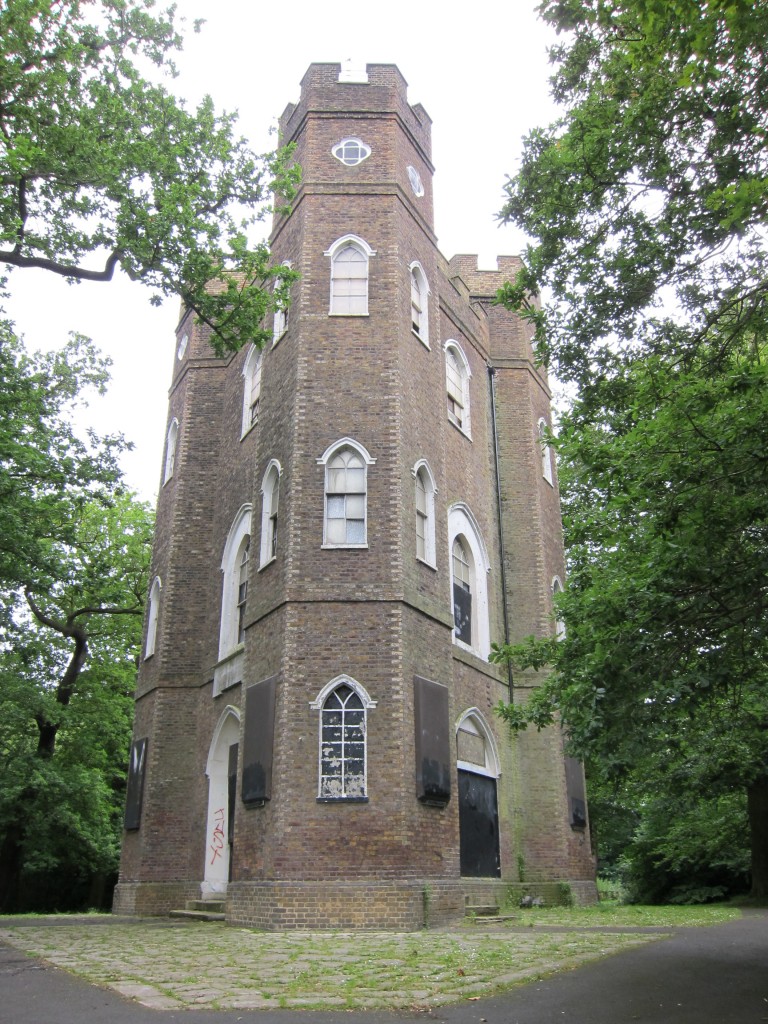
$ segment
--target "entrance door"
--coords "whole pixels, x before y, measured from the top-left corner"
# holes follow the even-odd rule
[[[226,893],[230,872],[237,769],[237,756],[240,725],[237,709],[227,707],[219,720],[212,739],[206,770],[208,778],[208,808],[205,841],[205,873],[201,888],[202,897],[220,897]]]
[[[233,859],[234,824],[236,801],[236,794],[239,744],[235,743],[229,746],[228,769],[228,812],[227,816],[228,868],[228,881],[232,881]]]
[[[461,875],[467,877],[500,877],[500,866],[496,778],[459,769],[458,776],[460,839],[460,865]]]

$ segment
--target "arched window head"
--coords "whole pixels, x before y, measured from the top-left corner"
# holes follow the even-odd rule
[[[349,676],[341,675],[325,686],[310,707],[320,711],[319,766],[318,800],[365,800],[367,796],[367,711],[376,706],[362,686]]]
[[[450,507],[448,521],[451,574],[451,597],[454,621],[453,641],[486,660],[490,652],[490,640],[488,578],[489,564],[486,549],[474,516],[464,503],[458,503]]]
[[[449,420],[465,434],[471,438],[470,423],[470,397],[469,382],[471,376],[468,363],[463,352],[456,342],[448,341],[445,346],[446,375],[447,407]]]
[[[436,490],[431,472],[425,460],[421,460],[414,466],[413,473],[415,480],[416,549],[417,558],[436,568],[435,535],[435,515],[434,510]]]
[[[251,345],[243,370],[244,382],[243,395],[242,435],[246,434],[250,429],[258,423],[262,377],[263,351]]]
[[[369,258],[376,254],[364,240],[354,235],[347,235],[337,240],[325,254],[331,256],[331,283],[330,314],[335,315],[359,316],[368,314],[368,292]]]
[[[456,728],[457,750],[457,766],[461,769],[496,778],[501,774],[498,748],[492,731],[479,709],[474,707],[466,710],[459,718]]]
[[[225,547],[221,567],[223,575],[223,582],[219,650],[219,659],[225,658],[237,648],[244,641],[247,609],[249,556],[251,525],[251,505],[244,505],[239,512],[230,530]]]
[[[419,262],[411,264],[410,272],[411,294],[411,325],[413,333],[429,348],[428,311],[429,286],[423,270]]]
[[[329,449],[318,462],[325,465],[325,492],[324,547],[367,547],[367,467],[375,462],[363,447],[350,439],[344,439]]]
[[[279,486],[281,470],[280,464],[276,460],[272,460],[265,473],[261,487],[262,497],[261,536],[260,557],[260,568],[265,566],[275,558],[277,553]]]
[[[160,600],[162,585],[160,577],[156,576],[149,591],[148,610],[147,632],[145,648],[145,658],[149,658],[155,653],[157,636]]]
[[[552,592],[554,605],[555,625],[555,635],[556,639],[560,640],[564,638],[566,634],[566,628],[565,623],[558,613],[558,595],[562,593],[564,589],[559,577],[555,576],[552,582]]]
[[[175,466],[178,436],[179,426],[178,421],[175,417],[171,423],[168,430],[166,444],[166,453],[163,484],[167,483],[172,477],[174,472]]]
[[[541,448],[542,470],[543,477],[550,485],[554,485],[553,466],[553,456],[548,437],[549,429],[546,420],[542,418],[538,423],[538,437]]]

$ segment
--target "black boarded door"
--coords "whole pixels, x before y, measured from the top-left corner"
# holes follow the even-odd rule
[[[233,863],[234,825],[236,795],[238,754],[239,744],[233,744],[229,746],[228,759],[228,818],[227,835],[229,847],[229,881],[232,881]]]
[[[458,777],[460,836],[460,874],[465,877],[500,877],[497,800],[495,779],[459,769]]]

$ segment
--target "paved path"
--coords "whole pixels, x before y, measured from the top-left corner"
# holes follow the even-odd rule
[[[0,946],[0,1021],[27,1024],[159,1024],[172,1021],[187,1024],[384,1024],[418,1019],[443,1024],[686,1024],[766,1024],[768,1020],[768,910],[750,910],[742,919],[710,928],[682,929],[666,940],[616,954],[608,958],[516,989],[502,996],[443,1007],[427,1013],[268,1010],[256,1011],[151,1010],[40,963],[9,946]]]

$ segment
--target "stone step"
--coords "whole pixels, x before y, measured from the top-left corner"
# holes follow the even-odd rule
[[[215,913],[225,913],[225,901],[217,899],[195,899],[185,901],[185,909],[188,911],[199,911]]]
[[[467,904],[465,907],[465,916],[474,917],[497,917],[499,913],[499,907],[495,904],[489,904],[475,905]]]
[[[169,911],[169,917],[174,918],[178,918],[202,921],[225,921],[225,913],[179,909]]]

